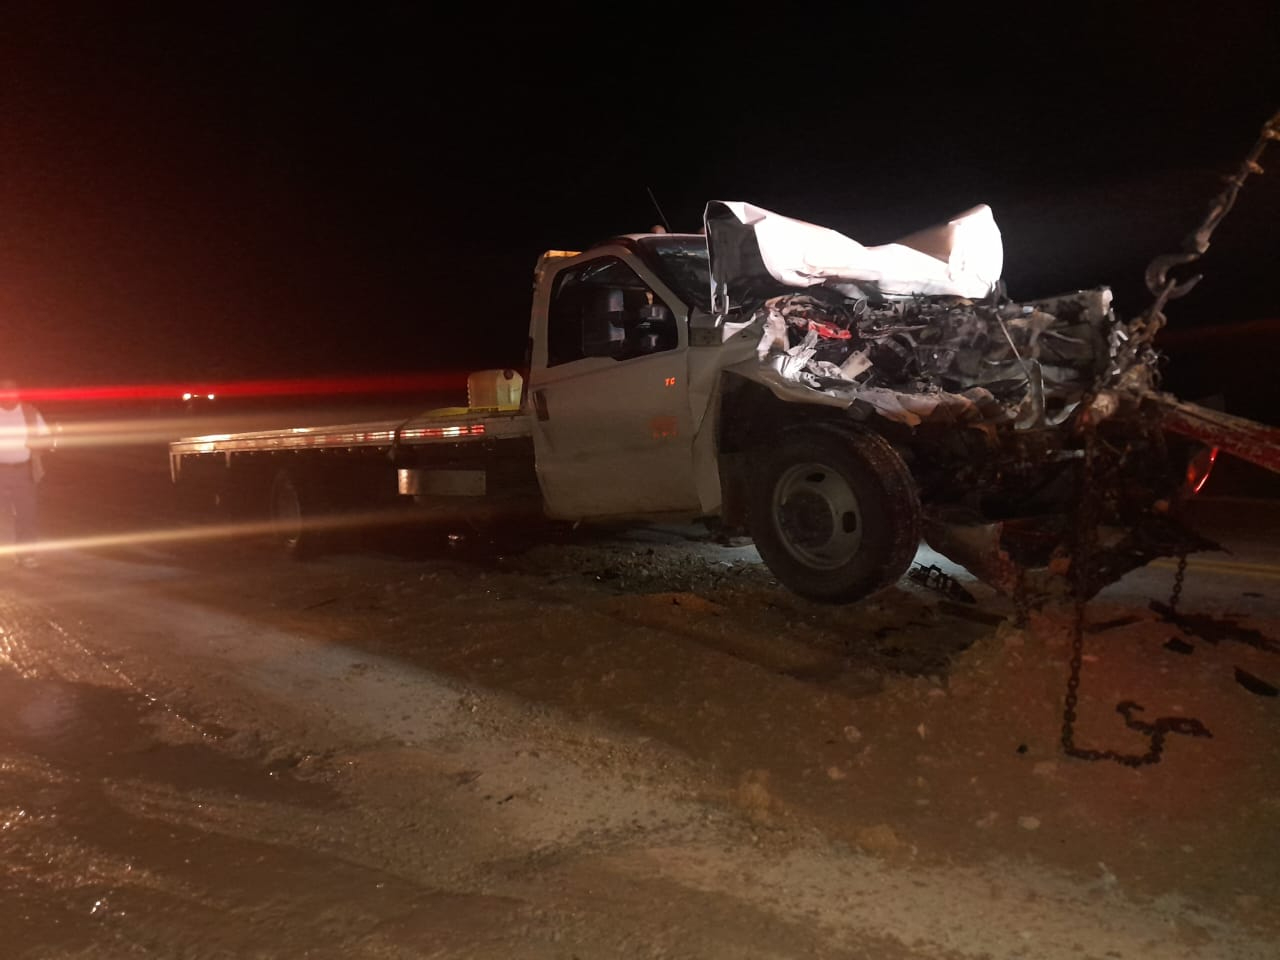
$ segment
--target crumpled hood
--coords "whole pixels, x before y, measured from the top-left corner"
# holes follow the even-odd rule
[[[777,287],[802,288],[825,286],[855,300],[878,295],[956,296],[976,299],[988,296],[999,280],[1004,262],[1001,235],[989,206],[980,204],[946,222],[882,246],[867,247],[831,229],[790,218],[741,201],[712,201],[705,207],[704,218],[710,261],[713,312],[722,315],[782,291]]]
[[[714,315],[725,341],[749,330],[758,334],[757,362],[737,364],[734,371],[764,383],[785,399],[867,405],[886,418],[914,426],[929,420],[1011,422],[1028,425],[1061,423],[1115,360],[1118,329],[1106,287],[1022,303],[1007,299],[999,285],[1003,256],[1000,234],[989,207],[981,204],[941,225],[883,246],[866,247],[832,230],[779,215],[744,202],[709,202],[705,216]]]

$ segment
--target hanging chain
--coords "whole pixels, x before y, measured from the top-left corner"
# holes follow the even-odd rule
[[[1015,611],[1015,626],[1021,629],[1027,628],[1029,621],[1029,604],[1026,577],[1026,568],[1019,563],[1016,569],[1013,596]]]
[[[1064,707],[1061,743],[1067,755],[1090,760],[1107,759],[1133,767],[1159,762],[1168,732],[1200,737],[1212,736],[1200,721],[1189,718],[1160,718],[1149,724],[1133,716],[1143,708],[1132,700],[1119,703],[1116,708],[1128,727],[1149,736],[1149,750],[1143,754],[1122,754],[1116,751],[1076,747],[1074,737],[1083,654],[1086,601],[1091,583],[1098,524],[1096,492],[1094,486],[1096,427],[1087,414],[1081,422],[1084,432],[1083,457],[1076,520],[1076,534],[1071,565],[1074,609],[1070,665]],[[1186,295],[1200,278],[1196,275],[1181,283],[1170,275],[1173,268],[1193,263],[1207,251],[1211,235],[1232,206],[1247,176],[1262,173],[1258,160],[1269,141],[1280,140],[1280,111],[1264,124],[1261,135],[1235,175],[1227,179],[1227,187],[1216,197],[1200,227],[1184,240],[1182,252],[1155,257],[1147,269],[1145,279],[1155,301],[1132,326],[1130,338],[1112,370],[1124,371],[1139,351],[1147,347],[1165,323],[1163,309],[1170,300]],[[1170,616],[1174,615],[1182,592],[1187,560],[1186,551],[1180,552],[1170,602]],[[1019,597],[1020,588],[1014,592],[1020,620],[1025,616]],[[1090,397],[1085,397],[1080,407],[1088,412]]]
[[[1186,295],[1202,278],[1198,274],[1180,282],[1169,274],[1172,269],[1194,263],[1208,250],[1213,232],[1232,207],[1246,179],[1252,174],[1263,174],[1259,161],[1269,142],[1280,139],[1280,110],[1263,124],[1259,137],[1235,172],[1224,178],[1226,186],[1212,201],[1203,220],[1196,230],[1183,239],[1181,252],[1156,256],[1147,267],[1145,276],[1146,284],[1155,301],[1135,324],[1134,336],[1129,344],[1134,347],[1149,343],[1165,324],[1163,309],[1169,301]]]
[[[1135,717],[1144,708],[1134,701],[1124,701],[1115,706],[1127,726],[1149,737],[1148,750],[1142,754],[1125,754],[1117,751],[1077,747],[1074,738],[1074,728],[1077,718],[1078,694],[1082,668],[1086,608],[1098,527],[1094,482],[1096,439],[1093,424],[1085,423],[1084,454],[1077,511],[1076,541],[1072,562],[1074,614],[1072,628],[1072,648],[1064,707],[1061,741],[1064,752],[1070,756],[1090,761],[1109,760],[1134,768],[1160,762],[1168,733],[1176,733],[1196,737],[1212,737],[1211,732],[1198,720],[1193,718],[1163,717],[1150,724]],[[1185,551],[1181,556],[1171,603],[1175,606],[1181,592],[1186,560]]]
[[[1173,618],[1176,614],[1183,588],[1188,559],[1187,551],[1183,548],[1178,555],[1178,563],[1170,596],[1168,619]]]
[[[1077,501],[1075,539],[1071,564],[1073,606],[1072,633],[1072,648],[1064,707],[1061,741],[1065,754],[1078,757],[1080,753],[1074,742],[1074,727],[1077,717],[1078,691],[1082,667],[1087,586],[1092,556],[1093,541],[1096,537],[1096,519],[1094,515],[1093,476],[1095,449],[1095,432],[1092,423],[1086,423],[1081,474]]]

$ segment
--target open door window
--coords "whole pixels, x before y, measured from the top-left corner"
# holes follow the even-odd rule
[[[548,367],[591,357],[611,357],[617,361],[675,349],[679,344],[677,321],[672,309],[626,264],[615,257],[603,257],[562,272],[555,281],[548,316]]]

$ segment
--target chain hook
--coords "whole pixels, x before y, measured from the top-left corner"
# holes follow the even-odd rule
[[[1269,141],[1280,139],[1280,110],[1264,123],[1259,137],[1235,173],[1225,178],[1226,186],[1213,200],[1200,226],[1183,240],[1181,252],[1159,255],[1153,258],[1145,272],[1145,283],[1155,301],[1140,320],[1140,328],[1134,340],[1148,343],[1164,324],[1163,306],[1169,301],[1184,296],[1194,288],[1203,275],[1197,274],[1181,282],[1170,276],[1170,270],[1195,262],[1209,249],[1211,235],[1233,205],[1241,187],[1250,175],[1264,173],[1259,161]]]
[[[1169,277],[1169,271],[1176,267],[1195,262],[1201,256],[1202,251],[1158,255],[1152,260],[1145,270],[1145,284],[1152,295],[1157,297],[1161,307],[1170,300],[1181,298],[1188,294],[1204,276],[1198,273],[1180,283]]]

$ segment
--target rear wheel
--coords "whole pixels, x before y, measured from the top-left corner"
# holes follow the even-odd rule
[[[761,451],[748,484],[748,526],[760,554],[775,576],[789,589],[808,598],[828,602],[853,602],[897,581],[906,572],[917,549],[921,534],[920,508],[910,472],[894,448],[878,435],[817,426],[791,432],[775,447]]]
[[[323,538],[314,521],[322,511],[321,499],[314,486],[292,471],[280,470],[273,479],[270,495],[270,519],[274,537],[288,555],[298,559],[303,559],[316,555],[320,550]]]

